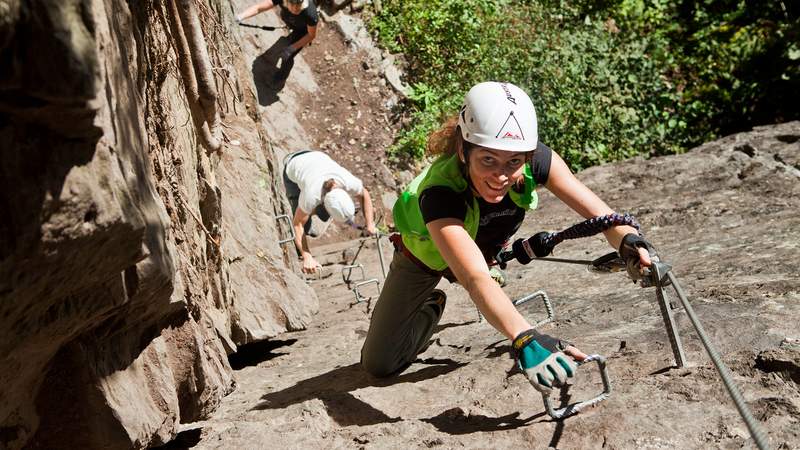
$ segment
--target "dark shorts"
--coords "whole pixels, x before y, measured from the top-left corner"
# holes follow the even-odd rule
[[[289,35],[288,34],[288,39],[290,44],[293,44],[301,39],[307,35],[308,33],[307,29],[291,29],[291,31]]]
[[[294,152],[287,156],[284,162],[283,179],[288,200],[289,200],[293,215],[296,211],[299,203],[299,198],[301,191],[299,187],[296,183],[289,179],[286,173],[286,168],[293,157],[310,152],[310,150],[301,150],[303,151]],[[322,203],[315,208],[311,215],[315,215],[324,222],[329,220],[330,216]],[[304,230],[305,234],[315,238],[315,236],[310,233],[311,227],[311,220],[309,219],[304,226]]]
[[[304,47],[295,53],[292,57],[287,60],[282,60],[281,63],[280,68],[276,71],[275,75],[277,79],[285,80],[288,76],[295,63],[295,58]],[[288,37],[289,45],[293,44],[308,34],[306,30],[293,30]]]

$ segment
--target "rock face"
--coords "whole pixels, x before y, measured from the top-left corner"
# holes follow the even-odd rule
[[[0,28],[0,210],[0,448],[141,448],[166,442],[175,437],[177,424],[206,417],[235,386],[227,356],[243,344],[268,338],[285,331],[303,329],[318,308],[316,296],[293,272],[295,258],[276,242],[283,236],[276,217],[287,212],[280,182],[280,163],[268,145],[256,112],[245,110],[244,101],[252,99],[251,77],[224,24],[232,23],[228,3],[214,0],[197,4],[213,63],[224,132],[222,153],[207,155],[198,141],[179,74],[166,3],[105,0],[61,0],[37,2],[4,1]]]

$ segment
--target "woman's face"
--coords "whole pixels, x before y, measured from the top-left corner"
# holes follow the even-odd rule
[[[481,147],[474,147],[469,153],[469,174],[474,188],[483,199],[490,203],[500,203],[509,190],[523,175],[526,153],[497,150]]]
[[[298,3],[286,2],[286,6],[287,8],[291,13],[295,15],[299,15],[302,11],[303,7],[302,3]]]

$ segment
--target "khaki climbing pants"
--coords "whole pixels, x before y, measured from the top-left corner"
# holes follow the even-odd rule
[[[422,308],[423,303],[428,297],[442,277],[424,271],[400,252],[395,251],[384,285],[373,311],[367,336],[361,351],[361,364],[366,371],[375,377],[387,377],[397,374],[409,366],[416,358],[418,350],[422,347],[421,339],[426,339],[430,329],[437,324],[438,318],[427,308]]]

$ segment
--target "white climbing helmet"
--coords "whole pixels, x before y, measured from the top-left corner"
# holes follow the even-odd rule
[[[355,211],[355,206],[351,198],[347,192],[340,188],[333,188],[325,195],[323,200],[325,208],[327,211],[335,221],[346,223],[350,222],[354,219]]]
[[[521,89],[513,84],[501,82],[483,82],[472,87],[466,95],[459,116],[458,123],[464,140],[474,144],[493,149],[518,152],[531,152],[537,147],[538,141],[537,118],[533,104],[529,96]]]

